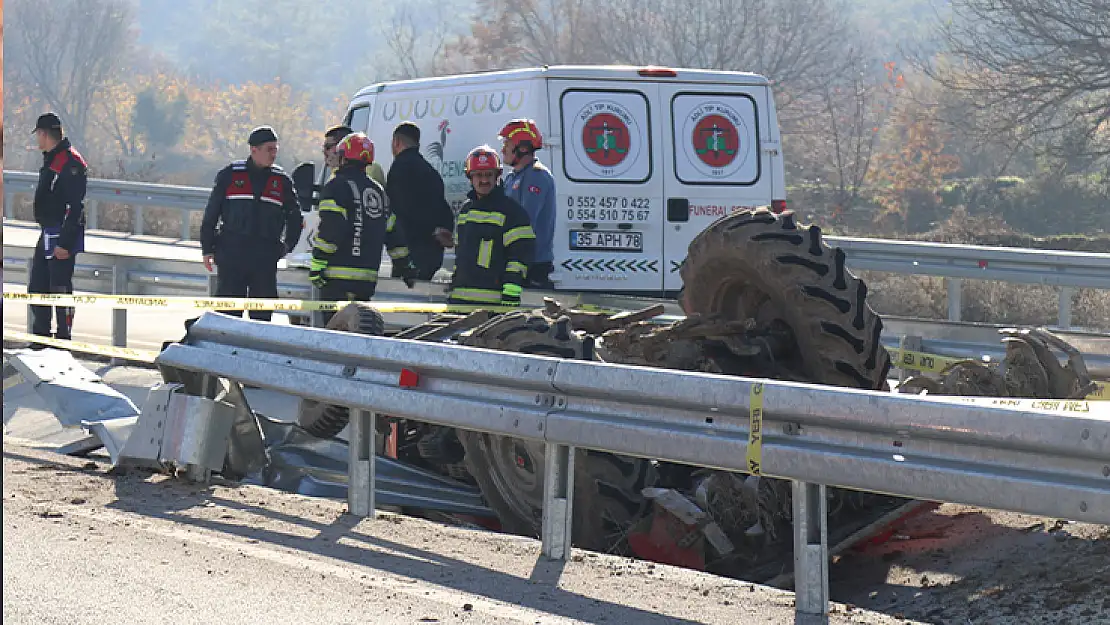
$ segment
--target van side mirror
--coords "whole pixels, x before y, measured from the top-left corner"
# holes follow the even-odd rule
[[[311,211],[316,206],[315,164],[311,162],[302,162],[292,172],[292,178],[300,207],[301,211],[306,213]]]

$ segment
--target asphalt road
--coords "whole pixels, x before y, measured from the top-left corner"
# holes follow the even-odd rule
[[[375,520],[360,520],[344,514],[344,504],[253,487],[200,486],[139,472],[110,476],[103,465],[5,444],[3,472],[3,617],[6,624],[228,623],[407,624],[423,623],[528,624],[598,623],[647,625],[717,623],[733,625],[795,623],[791,593],[661,565],[577,551],[568,563],[555,563],[541,557],[536,541],[383,513]],[[831,623],[903,624],[906,620],[837,605]]]

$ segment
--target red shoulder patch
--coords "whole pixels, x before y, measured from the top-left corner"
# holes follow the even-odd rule
[[[81,163],[83,167],[87,168],[87,163],[83,157],[76,149],[71,147],[69,150],[74,159]]]
[[[534,185],[530,185],[529,187],[529,191],[534,194],[539,194],[542,192],[541,191],[540,187]]]
[[[62,151],[55,155],[48,168],[56,174],[60,174],[69,159],[69,151]]]

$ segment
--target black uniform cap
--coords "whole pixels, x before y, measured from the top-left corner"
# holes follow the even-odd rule
[[[259,126],[252,131],[249,137],[248,142],[250,146],[255,147],[271,141],[275,142],[278,141],[278,137],[272,127],[268,126]]]
[[[39,116],[37,119],[36,126],[32,132],[39,130],[47,130],[54,129],[61,130],[62,126],[60,118],[52,112],[48,112]]]

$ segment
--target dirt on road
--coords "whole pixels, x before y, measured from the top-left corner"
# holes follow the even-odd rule
[[[947,503],[936,510],[914,518],[885,543],[841,556],[829,570],[833,598],[869,609],[931,623],[968,625],[991,624],[1068,624],[1085,625],[1110,624],[1110,527],[983,509]]]

